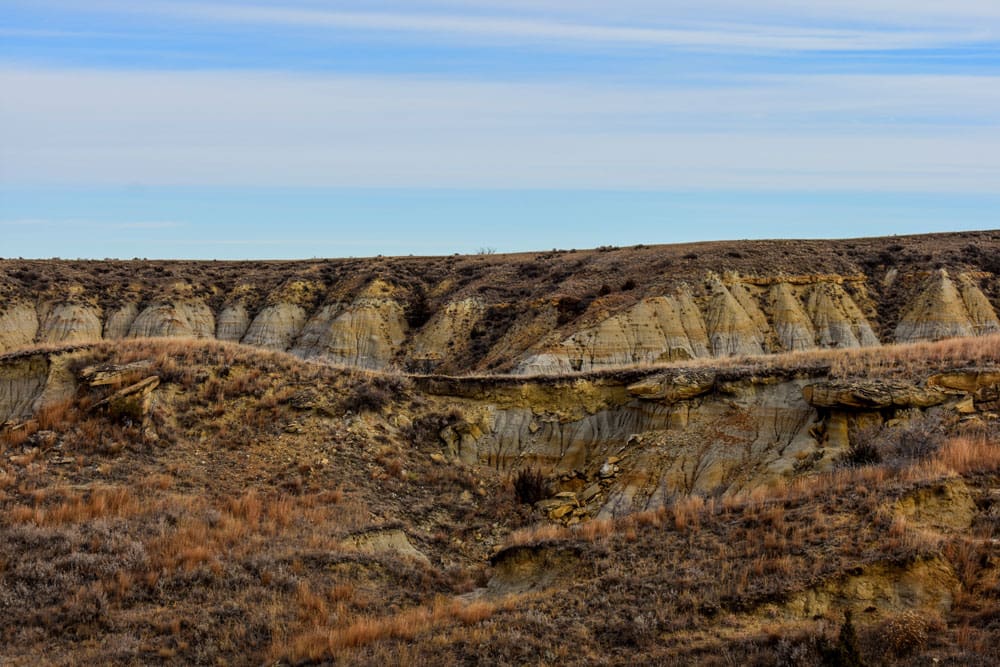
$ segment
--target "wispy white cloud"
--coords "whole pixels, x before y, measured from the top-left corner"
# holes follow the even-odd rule
[[[704,0],[694,3],[684,0],[616,0],[614,7],[614,20],[649,21],[703,19],[709,17],[732,21],[761,21],[777,19],[784,23],[814,21],[853,23],[875,22],[885,25],[922,25],[929,26],[954,25],[1000,21],[1000,5],[992,0],[878,0],[758,0],[752,3],[741,0]],[[496,13],[529,13],[556,16],[583,16],[608,21],[609,13],[607,0],[419,0],[405,2],[375,2],[379,7],[420,7],[453,12],[485,11]],[[281,3],[286,7],[290,5],[321,7],[327,3],[317,0],[299,0],[293,3]],[[370,0],[339,2],[338,7],[372,7]]]
[[[0,227],[24,228],[29,227],[48,227],[79,230],[149,230],[170,229],[184,227],[184,223],[172,221],[138,221],[112,222],[93,220],[71,219],[23,218],[19,219],[0,220]]]
[[[0,178],[11,184],[161,184],[378,187],[687,188],[924,190],[997,192],[1000,188],[1000,82],[996,77],[888,76],[766,77],[660,89],[582,84],[497,83],[369,77],[297,76],[269,73],[114,72],[9,68],[0,70],[0,88],[18,104],[0,106]]]
[[[505,7],[497,3],[480,3],[488,12],[450,7],[451,11],[434,11],[434,3],[381,3],[382,11],[317,8],[313,5],[220,3],[146,2],[140,4],[106,3],[100,5],[143,14],[151,13],[203,22],[251,24],[305,28],[402,33],[481,40],[528,41],[554,45],[616,45],[708,50],[765,51],[886,51],[931,48],[990,41],[998,34],[983,24],[969,22],[904,29],[875,26],[827,27],[810,23],[798,23],[761,10],[754,13],[713,11],[712,3],[700,8],[699,15],[683,19],[687,12],[671,13],[670,2],[660,8],[657,21],[649,22],[649,10],[630,13],[628,4],[615,7],[614,20],[607,20],[606,6],[602,18],[565,3],[549,2],[546,14],[526,7]],[[744,21],[734,21],[732,17],[743,15]]]

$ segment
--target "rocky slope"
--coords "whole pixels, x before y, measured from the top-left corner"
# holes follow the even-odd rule
[[[948,425],[994,423],[1000,410],[1000,337],[995,335],[955,346],[948,358],[917,368],[906,366],[868,378],[857,369],[846,379],[835,375],[828,358],[774,357],[775,365],[699,365],[532,378],[513,376],[451,377],[421,374],[410,378],[423,400],[451,416],[434,431],[444,456],[462,464],[490,468],[506,476],[532,467],[559,481],[560,502],[552,502],[553,518],[576,522],[586,518],[620,516],[662,507],[682,496],[734,494],[833,468],[867,432],[930,417]],[[0,423],[25,420],[46,407],[72,397],[93,378],[72,373],[81,358],[93,357],[90,344],[50,351],[13,353],[0,357]],[[420,416],[420,411],[403,415],[408,422]],[[890,358],[873,349],[871,359]]]
[[[502,370],[522,373],[579,371],[690,358],[704,358],[826,348],[844,348],[987,334],[1000,330],[1000,233],[983,232],[837,241],[764,241],[554,251],[534,254],[247,263],[0,260],[0,352],[35,344],[155,336],[212,337],[362,367],[451,372]]]
[[[0,355],[0,609],[0,663],[14,665],[53,664],[720,664],[720,658],[748,664],[996,664],[1000,573],[995,536],[1000,525],[1000,335],[929,344],[833,351],[539,377],[412,375],[372,372],[305,362],[287,354],[207,340],[156,339],[87,343]],[[542,475],[530,499],[518,484],[534,471]],[[182,315],[194,327],[197,310]]]

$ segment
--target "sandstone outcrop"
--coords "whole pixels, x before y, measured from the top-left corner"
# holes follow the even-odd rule
[[[1000,331],[1000,323],[989,301],[971,279],[963,278],[961,291],[952,280],[943,268],[930,278],[922,291],[904,313],[895,331],[896,342],[909,342],[978,335]]]
[[[28,417],[32,414],[35,401],[42,393],[47,383],[49,372],[49,363],[46,355],[33,355],[28,357],[0,363],[0,425],[9,420],[18,420]]]
[[[406,323],[404,309],[391,295],[393,291],[390,285],[377,281],[370,285],[349,304],[343,307],[332,305],[324,308],[309,326],[308,336],[304,336],[293,352],[305,356],[319,356],[333,363],[376,369],[384,368],[390,364],[406,338]]]
[[[304,327],[291,352],[299,357],[320,357],[332,363],[375,369],[384,368],[391,363],[406,339],[406,316],[402,305],[392,296],[394,292],[393,287],[381,281],[373,281],[349,303],[331,303],[320,308]]]
[[[323,305],[306,323],[294,346],[291,350],[291,353],[303,358],[317,357],[322,355],[329,337],[329,333],[334,321],[343,309],[342,304],[338,303]]]
[[[496,257],[380,258],[270,263],[88,262],[0,260],[0,350],[13,350],[36,344],[147,336],[212,337],[368,368],[398,367],[427,372],[512,372],[524,375],[597,370],[696,359],[811,350],[815,348],[851,348],[949,337],[1000,335],[1000,284],[995,274],[1000,235],[970,234],[951,237],[810,242],[759,242],[679,249],[669,246],[593,251],[569,251]],[[927,265],[931,258],[943,268],[930,272]]]
[[[41,308],[41,325],[38,335],[38,341],[44,343],[62,343],[98,340],[102,337],[102,329],[100,313],[97,309],[79,304],[55,304]]]
[[[646,298],[624,312],[604,320],[595,326],[583,330],[571,336],[550,352],[534,355],[523,361],[518,369],[524,372],[587,371],[609,367],[697,358],[710,356],[708,334],[701,314],[686,289],[680,289],[673,296]]]
[[[330,327],[323,345],[323,357],[335,363],[374,369],[385,368],[392,360],[405,339],[405,319],[403,309],[396,301],[389,299],[361,297],[357,299],[336,318]]]
[[[305,323],[307,315],[303,307],[290,303],[284,302],[267,306],[260,311],[253,320],[242,340],[246,344],[273,350],[284,351],[289,349]]]
[[[250,324],[250,319],[246,307],[241,303],[227,305],[220,313],[217,318],[215,336],[218,340],[232,342],[240,342],[248,331]]]
[[[943,404],[951,395],[934,387],[921,387],[914,383],[905,381],[874,380],[872,381],[836,382],[820,383],[808,385],[803,388],[803,396],[811,406],[822,408],[850,409],[848,410],[915,407],[924,408]]]
[[[706,307],[705,319],[712,354],[717,357],[763,354],[763,336],[754,319],[719,279],[713,277],[710,281],[711,298]]]
[[[133,338],[142,337],[179,337],[210,338],[215,336],[215,321],[213,313],[204,302],[197,300],[184,300],[159,303],[149,306],[140,313],[131,324],[128,336]]]
[[[104,325],[103,337],[107,339],[119,339],[126,338],[132,325],[139,313],[138,306],[134,303],[129,302],[114,310],[107,318]]]
[[[1000,371],[985,369],[939,373],[923,381],[886,378],[829,381],[821,368],[805,368],[793,375],[741,372],[734,375],[718,369],[678,369],[629,372],[621,378],[595,376],[560,379],[422,379],[418,386],[434,395],[447,396],[447,405],[464,415],[439,433],[446,456],[473,465],[486,465],[506,472],[535,466],[557,481],[557,493],[540,506],[552,519],[571,524],[587,517],[604,517],[657,508],[684,494],[738,493],[801,473],[828,470],[845,456],[856,439],[877,429],[891,429],[933,410],[952,423],[972,416],[982,420],[999,396]]]
[[[771,316],[778,341],[784,351],[796,351],[812,349],[816,347],[816,336],[812,322],[788,283],[777,283],[770,289],[769,298]]]
[[[33,343],[38,332],[39,324],[35,308],[27,304],[13,304],[0,313],[0,352],[11,350],[27,346]]]
[[[942,614],[950,609],[961,585],[951,565],[942,558],[929,558],[907,563],[877,563],[864,568],[860,573],[851,573],[819,585],[793,597],[784,606],[785,612],[799,618],[810,618],[819,615],[830,615],[832,611],[849,610],[858,615],[873,611],[888,612],[917,609],[925,613]]]
[[[342,548],[371,554],[390,553],[424,563],[429,563],[427,556],[415,547],[401,528],[390,526],[389,527],[369,529],[352,534],[343,539],[340,544]]]
[[[897,501],[892,509],[898,515],[910,522],[940,530],[966,530],[972,525],[976,512],[976,505],[969,488],[959,477],[939,482],[912,492]]]
[[[960,279],[962,299],[968,313],[973,335],[982,336],[1000,332],[1000,320],[990,301],[970,276],[962,275]]]
[[[467,345],[472,336],[473,329],[483,316],[487,307],[482,299],[471,297],[448,303],[431,317],[429,321],[414,336],[411,356],[417,366],[431,371],[437,364]]]
[[[859,307],[841,285],[831,281],[824,281],[816,284],[809,290],[807,311],[813,323],[818,346],[824,348],[850,348],[879,346],[880,343],[871,326]]]
[[[625,386],[580,380],[550,388],[553,397],[547,399],[528,382],[516,393],[485,392],[478,398],[452,402],[466,414],[466,423],[449,427],[442,434],[451,455],[465,461],[507,470],[534,465],[553,474],[568,474],[577,485],[563,490],[575,492],[587,515],[615,515],[657,507],[680,494],[723,490],[734,491],[790,474],[804,465],[827,464],[841,452],[832,448],[814,457],[820,446],[809,429],[817,413],[801,396],[806,379],[778,380],[771,382],[739,381],[722,383],[708,371],[650,376]],[[580,515],[568,502],[553,509],[569,508],[569,519]]]

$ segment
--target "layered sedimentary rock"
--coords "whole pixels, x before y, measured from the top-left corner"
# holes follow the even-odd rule
[[[458,348],[466,346],[471,338],[475,326],[481,319],[486,309],[484,301],[479,298],[472,297],[450,302],[432,316],[425,326],[414,335],[411,357],[419,367],[429,370],[448,357],[456,352]]]
[[[203,301],[193,299],[189,300],[164,302],[148,306],[137,316],[130,326],[128,336],[133,338],[140,337],[183,337],[206,338],[214,337],[215,329],[215,319],[213,313]]]
[[[611,380],[579,380],[557,384],[512,383],[488,388],[468,385],[469,394],[451,385],[436,388],[452,395],[449,403],[463,412],[466,421],[448,427],[440,434],[450,454],[466,462],[508,470],[534,466],[563,479],[582,510],[591,515],[612,515],[656,507],[678,495],[743,490],[798,471],[824,468],[841,453],[848,443],[819,443],[812,428],[818,413],[802,396],[809,379],[725,379],[708,370],[652,374],[626,385]]]
[[[292,303],[282,302],[265,307],[256,315],[242,339],[243,343],[267,349],[283,351],[287,350],[298,335],[305,323],[307,315],[304,308]]]
[[[296,355],[304,358],[315,357],[323,354],[329,337],[329,333],[334,322],[344,308],[342,303],[331,303],[323,306],[306,322],[291,352]]]
[[[1000,321],[989,300],[976,283],[972,277],[962,275],[960,280],[962,299],[969,317],[973,335],[980,336],[992,334],[1000,332]]]
[[[769,291],[769,301],[771,317],[778,340],[783,350],[790,351],[808,350],[816,347],[816,336],[812,322],[788,283],[776,283]]]
[[[808,292],[807,312],[813,323],[817,346],[825,348],[850,348],[878,346],[880,343],[870,324],[859,307],[841,285],[831,281],[826,281],[815,284]]]
[[[712,354],[717,357],[763,354],[763,335],[752,317],[723,283],[717,279],[711,279],[710,284],[712,295],[705,309],[705,319]]]
[[[682,290],[673,296],[644,299],[629,309],[575,334],[564,341],[552,352],[532,356],[522,362],[519,368],[522,372],[557,371],[586,371],[606,367],[704,357],[708,356],[708,336],[700,313],[686,292]]]
[[[15,420],[30,416],[36,399],[41,395],[46,385],[49,373],[49,363],[46,355],[34,355],[29,357],[4,362],[0,362],[0,425],[9,420]]]
[[[696,297],[685,288],[670,296],[649,297],[576,332],[554,345],[544,345],[524,358],[516,369],[522,373],[580,371],[709,356],[720,357],[827,348],[878,347],[881,343],[861,306],[844,286],[845,280],[835,276],[800,276],[771,280],[742,278],[730,275],[724,280],[710,274],[705,296]],[[900,342],[955,335],[984,335],[1000,331],[1000,322],[988,298],[970,277],[962,276],[960,290],[946,277],[937,279],[909,308],[896,332]],[[864,286],[852,277],[852,291],[867,299]]]
[[[48,343],[77,342],[92,340],[99,340],[102,336],[102,328],[99,310],[88,305],[68,304],[60,304],[48,305],[40,309],[42,314],[40,329],[38,335],[39,342]]]
[[[132,324],[135,320],[139,313],[138,306],[134,303],[129,302],[112,311],[105,321],[103,335],[107,339],[121,339],[127,337]]]
[[[323,341],[321,356],[332,362],[373,369],[384,368],[390,363],[405,339],[405,320],[403,308],[393,299],[362,297],[349,304],[332,322]]]
[[[225,306],[217,317],[215,337],[221,341],[236,342],[242,341],[250,325],[250,319],[246,307],[241,303],[235,303]]]
[[[39,326],[38,318],[35,308],[28,304],[13,304],[0,313],[0,352],[16,349],[32,344],[35,340]]]
[[[896,342],[909,342],[978,335],[1000,331],[1000,323],[988,299],[971,279],[962,277],[960,290],[951,279],[946,270],[942,269],[929,278],[923,290],[905,311],[895,331]]]
[[[669,248],[544,253],[531,257],[380,258],[229,265],[225,263],[52,263],[49,277],[44,263],[0,259],[0,351],[36,344],[143,336],[210,337],[375,369],[393,365],[428,372],[513,372],[523,374],[578,372],[694,359],[867,346],[958,336],[1000,334],[1000,286],[989,250],[1000,236],[980,235],[975,246],[969,243],[940,256],[948,271],[928,273],[924,264],[931,255],[917,255],[896,242],[864,255],[853,241],[832,252],[833,241],[812,244],[820,254],[807,254],[799,244],[755,243],[699,261],[701,250],[683,254]]]
[[[613,515],[654,508],[689,493],[711,494],[740,492],[798,474],[831,469],[867,429],[892,429],[930,411],[952,425],[963,419],[989,419],[1000,391],[1000,369],[955,370],[910,380],[879,378],[830,381],[822,369],[805,369],[794,375],[760,373],[749,366],[745,372],[698,369],[630,372],[625,376],[595,375],[574,379],[420,380],[422,390],[447,397],[448,406],[461,412],[464,420],[450,424],[439,434],[446,453],[467,463],[492,466],[504,472],[534,467],[559,480],[560,495],[551,501],[552,518]]]
[[[349,304],[327,304],[312,318],[292,352],[303,357],[320,357],[333,363],[376,369],[387,367],[395,357],[406,337],[406,324],[404,308],[393,296],[393,287],[381,281],[373,281]]]

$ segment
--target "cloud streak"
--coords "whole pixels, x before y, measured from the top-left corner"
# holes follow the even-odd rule
[[[528,11],[477,13],[462,11],[439,13],[424,11],[348,11],[284,5],[276,6],[211,3],[179,3],[149,2],[138,5],[111,4],[120,11],[132,11],[200,22],[373,32],[399,33],[471,40],[489,39],[504,43],[529,42],[555,46],[621,46],[724,51],[820,52],[889,51],[937,48],[967,44],[988,43],[997,37],[996,31],[972,23],[924,29],[909,28],[851,27],[836,28],[817,25],[761,22],[774,16],[751,15],[741,22],[726,21],[720,12],[716,21],[677,21],[672,25],[650,25],[642,21],[630,24],[591,20],[574,12],[540,15]],[[662,8],[660,16],[670,16]]]
[[[119,72],[9,68],[0,70],[0,86],[19,104],[0,107],[0,175],[11,184],[118,184],[243,186],[728,189],[838,189],[997,192],[1000,181],[1000,80],[986,76],[881,76],[761,77],[688,84],[669,89],[590,84],[498,83],[383,77],[298,76],[269,73]]]

